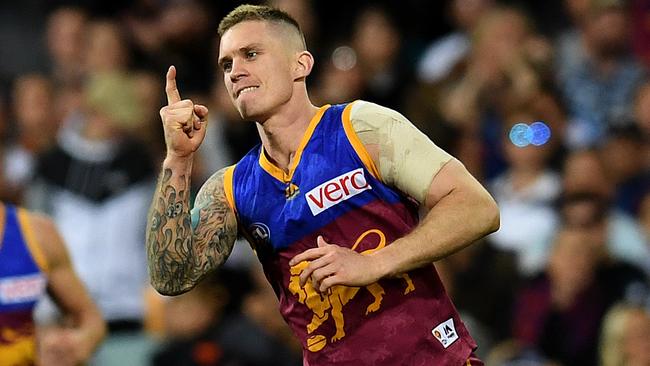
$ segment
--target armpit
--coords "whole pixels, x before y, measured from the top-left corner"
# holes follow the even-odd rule
[[[447,162],[451,160],[452,156],[437,146],[400,113],[373,103],[362,101],[356,101],[352,107],[350,118],[353,128],[361,142],[367,149],[380,174],[384,183],[395,188],[417,200],[423,204],[433,178]]]

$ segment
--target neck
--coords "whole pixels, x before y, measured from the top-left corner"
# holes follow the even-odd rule
[[[316,114],[319,108],[313,105],[306,97],[303,102],[294,105],[290,104],[281,107],[280,111],[264,121],[257,124],[258,129],[264,150],[270,161],[283,170],[287,171],[290,164],[295,154],[311,120]]]

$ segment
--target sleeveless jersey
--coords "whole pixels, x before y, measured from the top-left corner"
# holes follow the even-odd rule
[[[317,246],[317,236],[322,235],[327,242],[350,248],[366,256],[388,245],[411,231],[417,223],[417,208],[414,202],[381,182],[378,171],[353,129],[350,120],[351,104],[322,107],[310,123],[287,174],[267,160],[261,145],[255,148],[233,167],[228,168],[224,176],[225,193],[237,214],[240,228],[255,250],[267,277],[279,299],[281,313],[302,343],[304,365],[464,365],[476,345],[463,324],[445,291],[433,265],[411,271],[395,278],[387,278],[363,287],[334,286],[327,294],[319,294],[309,282],[302,288],[299,283],[299,276],[306,266],[307,261],[290,268],[288,263],[295,255]]]
[[[25,210],[9,205],[5,205],[5,220],[0,225],[0,358],[0,364],[10,366],[18,366],[33,365],[35,361],[35,329],[32,312],[37,302],[44,294],[46,283],[45,273],[46,265],[43,256],[35,242],[28,224],[27,214]]]

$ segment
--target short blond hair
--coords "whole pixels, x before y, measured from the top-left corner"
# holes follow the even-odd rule
[[[287,13],[277,8],[263,5],[255,5],[245,4],[237,7],[224,17],[219,24],[218,29],[218,34],[221,36],[231,28],[239,23],[247,21],[264,21],[287,26],[293,29],[300,37],[303,46],[306,50],[306,44],[304,35],[297,21]]]

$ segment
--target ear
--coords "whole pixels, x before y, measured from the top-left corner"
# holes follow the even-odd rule
[[[305,79],[311,72],[314,64],[314,57],[310,52],[306,51],[300,51],[297,55],[296,60],[293,71],[294,75],[294,82],[301,79]]]

